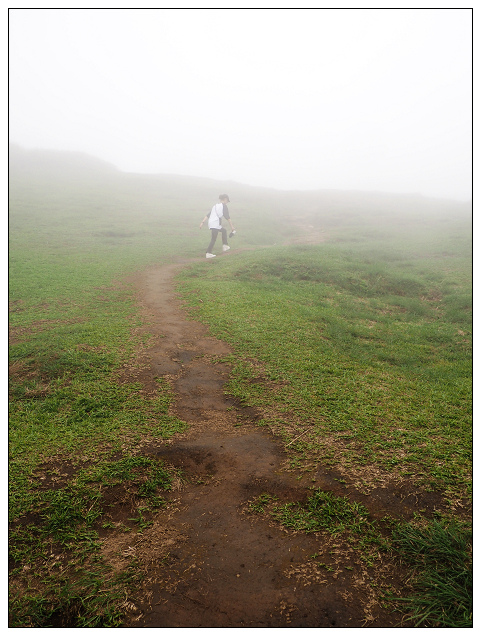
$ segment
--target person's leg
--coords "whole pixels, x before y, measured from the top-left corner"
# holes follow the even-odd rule
[[[212,253],[212,250],[216,241],[218,232],[220,230],[215,229],[211,229],[211,240],[209,245],[206,251],[206,253]]]
[[[225,228],[222,228],[222,243],[223,241],[222,249],[224,252],[231,249],[227,242],[227,232]]]

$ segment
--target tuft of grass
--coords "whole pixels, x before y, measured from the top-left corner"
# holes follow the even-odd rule
[[[143,456],[128,456],[116,461],[104,463],[93,470],[87,471],[81,476],[81,480],[100,484],[104,487],[120,484],[128,484],[133,493],[142,498],[152,498],[159,489],[166,491],[171,491],[173,476],[164,466],[163,462]]]
[[[415,572],[413,582],[414,593],[408,598],[396,599],[409,614],[416,626],[462,628],[472,627],[473,599],[473,583],[471,547],[472,535],[468,527],[452,521],[447,526],[435,520],[426,526],[418,527],[412,524],[398,524],[393,533],[393,549],[408,563],[413,567]]]
[[[308,533],[321,532],[326,532],[335,537],[344,536],[351,546],[358,550],[361,557],[367,565],[373,566],[380,550],[388,550],[388,543],[382,536],[379,528],[370,518],[369,511],[363,505],[344,497],[339,497],[328,491],[324,491],[318,488],[313,490],[306,502],[289,502],[282,505],[275,505],[276,497],[265,492],[250,504],[251,512],[264,513],[267,509],[272,518],[285,527],[294,530]]]
[[[267,505],[278,498],[273,495],[268,494],[270,493],[263,493],[249,504],[249,508],[252,512],[259,513],[264,513]]]
[[[331,534],[337,535],[347,530],[358,533],[368,525],[369,514],[366,508],[357,502],[352,502],[346,497],[338,497],[329,492],[316,489],[304,505],[297,503],[288,503],[274,509],[273,516],[285,526],[298,530],[302,530],[306,532],[314,532],[325,530]]]

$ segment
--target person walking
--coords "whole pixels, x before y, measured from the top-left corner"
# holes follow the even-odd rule
[[[226,193],[219,196],[220,203],[215,204],[209,213],[205,216],[200,225],[200,229],[202,229],[204,223],[208,220],[208,226],[211,231],[211,240],[206,251],[206,258],[212,258],[216,256],[212,251],[217,238],[218,233],[221,232],[222,236],[222,250],[226,251],[230,249],[227,239],[227,231],[222,225],[222,218],[225,218],[229,223],[231,230],[231,235],[235,232],[227,205],[231,201]]]

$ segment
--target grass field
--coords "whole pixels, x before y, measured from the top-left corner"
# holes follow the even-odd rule
[[[369,479],[369,466],[420,480],[428,487],[441,489],[455,498],[466,496],[470,488],[471,444],[471,329],[470,270],[468,228],[459,224],[449,237],[422,226],[390,235],[372,229],[363,241],[343,233],[340,243],[333,232],[329,242],[320,245],[276,248],[213,263],[207,270],[202,264],[184,271],[181,284],[198,319],[222,326],[222,338],[234,343],[239,353],[231,384],[233,394],[252,405],[264,405],[266,423],[282,433],[288,412],[287,436],[293,413],[297,421],[293,435],[308,429],[296,446],[299,452],[294,461],[309,463],[309,459],[362,469],[365,481]],[[251,383],[259,374],[258,361],[266,378],[286,383],[275,393],[263,390],[262,382]]]
[[[335,467],[362,492],[396,478],[442,494],[445,504],[437,519],[425,519],[421,510],[417,527],[398,526],[390,545],[409,562],[413,541],[448,541],[455,554],[451,560],[441,559],[428,566],[446,581],[441,564],[469,571],[469,503],[471,488],[471,219],[468,205],[409,197],[354,193],[287,193],[183,177],[126,175],[85,161],[70,168],[68,156],[50,162],[14,165],[10,186],[10,418],[11,626],[52,626],[63,612],[79,617],[75,626],[115,626],[121,623],[125,593],[139,576],[134,563],[120,574],[107,568],[99,553],[99,533],[122,530],[111,518],[102,492],[124,489],[134,499],[137,511],[125,527],[147,528],[157,510],[166,504],[162,496],[180,476],[138,452],[139,445],[153,436],[168,439],[187,426],[167,413],[173,394],[161,380],[155,395],[143,393],[139,385],[118,381],[121,368],[135,360],[135,352],[149,345],[127,276],[147,266],[183,257],[202,257],[209,237],[197,227],[221,190],[230,193],[232,218],[239,232],[230,245],[246,250],[207,262],[202,259],[184,269],[177,283],[189,310],[196,319],[221,326],[216,335],[234,346],[229,392],[243,403],[262,410],[261,422],[287,441],[291,466],[307,474],[317,466]],[[465,580],[464,590],[453,603],[459,611],[449,614],[422,591],[406,603],[422,624],[465,626],[470,622]],[[285,243],[321,231],[324,243],[308,245]]]

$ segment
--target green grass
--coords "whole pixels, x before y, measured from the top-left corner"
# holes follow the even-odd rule
[[[34,589],[29,589],[23,594],[12,598],[10,627],[66,627],[73,626],[81,628],[92,627],[121,627],[124,612],[125,592],[138,581],[138,575],[135,570],[135,565],[131,564],[124,573],[113,575],[105,568],[98,567],[95,571],[91,568],[87,571],[78,572],[76,580],[72,581],[71,574],[58,574],[43,583],[41,593]]]
[[[387,523],[374,522],[365,506],[344,496],[337,496],[330,492],[316,487],[311,493],[305,502],[290,502],[280,505],[276,503],[276,497],[267,493],[263,493],[249,505],[250,511],[256,513],[267,513],[274,520],[284,527],[291,530],[308,533],[326,533],[334,537],[346,540],[348,545],[357,551],[361,560],[370,567],[376,566],[380,550],[387,552],[390,546],[389,541],[385,538]]]
[[[142,325],[133,289],[126,277],[150,265],[182,257],[200,257],[199,262],[185,270],[178,282],[192,313],[207,324],[216,324],[216,336],[232,343],[235,352],[229,390],[241,402],[262,409],[261,425],[270,426],[284,441],[292,466],[307,471],[323,466],[366,475],[367,482],[379,470],[442,492],[448,501],[469,497],[471,458],[471,303],[470,220],[466,206],[414,198],[364,194],[279,192],[185,177],[126,175],[110,171],[74,176],[40,170],[30,174],[10,171],[9,295],[12,342],[10,349],[9,464],[12,577],[11,626],[111,627],[121,625],[125,600],[140,575],[133,560],[118,574],[100,557],[99,533],[146,530],[176,475],[159,462],[137,451],[145,441],[169,439],[187,425],[168,414],[172,395],[167,383],[159,381],[155,394],[144,395],[140,384],[122,380],[122,370],[136,365],[137,353],[149,346],[149,336],[140,336]],[[372,522],[353,503],[323,495],[307,509],[295,504],[277,508],[284,520],[352,535]],[[222,190],[233,200],[230,209],[238,232],[230,246],[251,249],[207,262],[202,258],[209,236],[197,226]],[[127,494],[134,503],[123,526],[113,522],[103,494],[117,489]],[[281,246],[307,229],[326,232],[328,241],[318,246]],[[260,512],[278,504],[268,494],[255,504]],[[46,489],[38,475],[53,479]],[[66,468],[69,476],[54,480]]]
[[[393,236],[391,251],[372,240],[369,251],[365,245],[342,247],[330,244],[298,248],[274,248],[262,253],[249,253],[205,267],[195,265],[180,276],[186,300],[193,314],[209,324],[221,325],[220,336],[236,346],[229,391],[246,404],[263,407],[265,423],[277,424],[288,419],[310,429],[310,434],[299,443],[308,454],[308,444],[323,452],[317,458],[324,463],[348,462],[355,466],[374,465],[387,471],[396,470],[416,477],[427,486],[465,496],[470,490],[471,450],[471,311],[469,275],[469,255],[460,254],[456,262],[439,268],[435,243],[430,245],[434,255],[414,259]],[[322,437],[334,434],[343,444],[331,458]],[[262,385],[264,379],[279,383],[275,391]],[[262,363],[262,372],[248,361],[254,358]]]
[[[416,626],[463,628],[473,627],[473,615],[472,533],[465,525],[453,521],[446,525],[435,521],[426,527],[417,527],[412,524],[398,525],[393,536],[393,546],[397,553],[415,569],[414,584],[414,593],[411,597],[398,600],[402,605],[404,611],[408,611]]]
[[[106,497],[110,489],[120,486],[133,502],[134,511],[124,527],[128,531],[135,527],[140,532],[149,527],[156,510],[166,503],[161,494],[171,489],[174,475],[160,461],[140,456],[125,456],[121,460],[97,462],[94,467],[78,471],[75,477],[64,487],[38,491],[34,513],[37,520],[21,519],[13,525],[10,534],[11,579],[17,583],[11,587],[10,626],[15,627],[119,627],[123,613],[122,608],[131,588],[140,578],[134,562],[130,562],[120,574],[106,564],[100,555],[99,533],[101,528],[117,527],[109,521],[111,512],[116,514],[119,504],[112,510]]]
[[[316,488],[305,502],[293,502],[277,505],[275,496],[263,493],[249,504],[250,512],[261,514],[266,513],[285,528],[306,533],[325,533],[338,539],[336,545],[339,549],[343,538],[358,554],[360,559],[369,567],[376,569],[382,555],[395,556],[412,569],[410,584],[413,590],[410,596],[403,598],[388,593],[385,598],[404,614],[410,626],[463,628],[472,627],[473,600],[472,547],[472,532],[466,523],[433,519],[419,523],[396,522],[389,518],[378,520],[372,519],[366,507],[346,497],[340,497]],[[346,555],[351,564],[352,557],[347,550]],[[333,569],[323,563],[318,563],[328,569]],[[351,568],[342,562],[343,569]]]
[[[366,508],[356,502],[352,502],[346,497],[338,497],[329,492],[317,488],[308,499],[305,505],[294,504],[290,503],[274,508],[274,515],[284,526],[307,532],[314,532],[326,529],[334,535],[347,531],[358,533],[365,532],[366,526],[369,514]]]
[[[187,425],[167,413],[172,399],[171,389],[159,379],[157,394],[145,396],[139,383],[121,381],[122,368],[136,366],[136,353],[149,345],[148,337],[138,335],[141,325],[133,289],[119,278],[156,260],[165,261],[176,249],[171,237],[176,220],[156,211],[158,188],[148,197],[137,181],[130,187],[128,177],[80,184],[46,180],[12,182],[10,205],[10,323],[13,339],[10,349],[10,467],[9,471],[12,575],[11,626],[111,627],[121,625],[125,600],[140,575],[133,561],[118,575],[100,556],[99,532],[123,532],[119,524],[112,524],[101,494],[117,486],[135,503],[122,528],[142,531],[150,525],[156,509],[166,504],[162,494],[168,488],[173,475],[157,462],[134,454],[141,440],[168,439]],[[67,465],[71,475],[63,484],[45,490],[38,476],[42,472],[53,475]],[[180,227],[175,238],[187,248]]]

